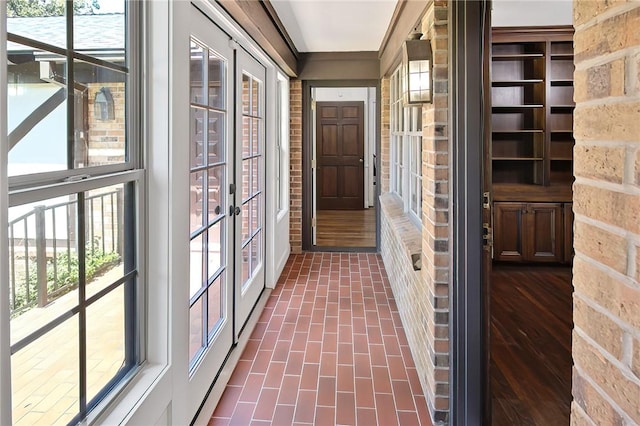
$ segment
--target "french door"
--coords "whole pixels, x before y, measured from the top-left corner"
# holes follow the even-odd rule
[[[229,37],[196,8],[191,6],[190,75],[190,113],[189,168],[190,214],[189,257],[190,261],[189,294],[189,394],[190,414],[195,414],[244,325],[264,286],[264,92],[265,68],[241,48],[232,49]]]
[[[235,227],[235,263],[236,276],[235,280],[236,338],[239,334],[264,287],[264,249],[265,245],[264,218],[264,143],[265,127],[264,118],[265,68],[240,47],[236,52],[236,118],[236,137],[235,152],[236,156]]]

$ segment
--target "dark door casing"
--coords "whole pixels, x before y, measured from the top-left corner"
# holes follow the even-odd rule
[[[317,185],[316,192],[317,208],[323,210],[351,210],[364,209],[364,102],[316,102],[316,133]]]

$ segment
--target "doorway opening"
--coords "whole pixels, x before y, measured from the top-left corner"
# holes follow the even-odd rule
[[[572,358],[571,354],[573,229],[572,197],[573,169],[573,27],[540,21],[511,25],[497,2],[492,13],[493,21],[485,45],[485,100],[484,199],[483,221],[487,243],[483,257],[486,337],[488,370],[486,410],[494,426],[520,424],[570,424]]]
[[[306,85],[303,97],[308,94],[308,102],[305,102],[306,119],[304,123],[307,130],[304,135],[304,157],[306,161],[303,176],[307,178],[303,184],[303,246],[304,250],[343,251],[376,251],[378,243],[377,226],[378,219],[377,208],[378,187],[379,115],[379,91],[378,82],[314,82]]]

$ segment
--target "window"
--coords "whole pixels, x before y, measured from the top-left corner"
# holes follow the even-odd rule
[[[409,212],[417,223],[421,223],[422,157],[422,110],[421,106],[403,107],[402,92],[403,79],[400,67],[391,77],[390,84],[390,122],[391,166],[391,191],[396,193],[403,200],[405,212]]]
[[[278,74],[276,107],[277,109],[277,130],[276,169],[276,209],[278,213],[288,210],[288,174],[286,169],[287,161],[289,136],[289,84],[287,79],[282,75]]]
[[[8,223],[9,279],[2,290],[10,293],[10,315],[12,418],[14,423],[76,423],[92,415],[99,404],[109,399],[135,372],[144,356],[141,322],[143,288],[139,279],[138,259],[143,258],[137,241],[143,177],[140,160],[141,130],[140,119],[135,114],[139,100],[136,55],[140,12],[138,2],[111,1],[109,13],[93,10],[89,1],[59,3],[74,8],[42,9],[36,17],[20,16],[20,0],[8,6],[8,168],[10,177]]]

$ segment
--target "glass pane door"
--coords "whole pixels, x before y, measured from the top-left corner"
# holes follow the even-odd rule
[[[237,106],[236,175],[237,190],[235,195],[237,208],[236,210],[236,301],[236,331],[238,335],[264,287],[264,249],[265,245],[264,218],[264,92],[265,68],[241,48],[237,50],[237,63],[236,88],[239,101]]]
[[[230,101],[233,93],[233,53],[229,45],[229,38],[198,10],[192,7],[192,35],[189,45],[189,85],[190,95],[189,127],[190,137],[188,142],[189,156],[189,261],[190,271],[188,284],[189,288],[189,369],[191,378],[190,393],[191,409],[193,415],[206,394],[212,379],[220,368],[233,343],[232,298],[233,256],[229,256],[233,242],[233,219],[228,214],[230,205],[228,187],[233,178],[232,130],[234,110]]]

